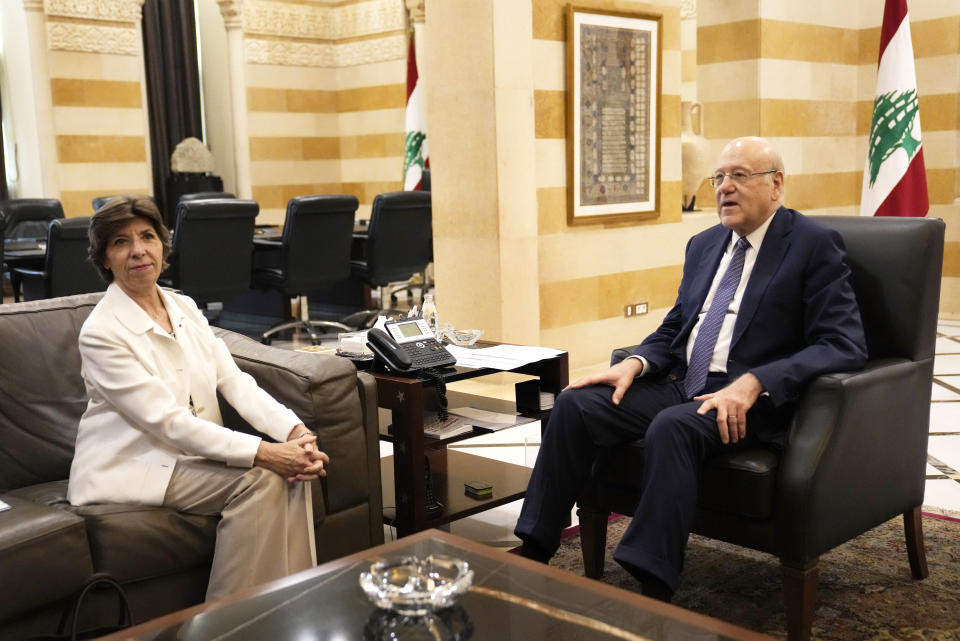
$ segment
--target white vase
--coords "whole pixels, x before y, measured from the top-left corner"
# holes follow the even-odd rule
[[[709,173],[711,162],[711,147],[709,143],[703,136],[703,104],[695,101],[682,101],[681,108],[682,178],[682,205],[684,211],[693,211],[696,192]]]

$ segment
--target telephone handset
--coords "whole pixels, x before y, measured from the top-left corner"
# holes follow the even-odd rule
[[[456,358],[435,339],[425,320],[420,318],[387,322],[385,326],[386,332],[376,329],[368,330],[367,339],[370,350],[391,370],[397,372],[411,372],[428,368],[451,366],[456,363]]]

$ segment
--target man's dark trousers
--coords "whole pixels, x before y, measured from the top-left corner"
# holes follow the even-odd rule
[[[675,591],[695,513],[699,473],[704,460],[722,451],[782,441],[788,415],[783,408],[774,408],[767,397],[761,397],[747,415],[747,437],[735,445],[721,443],[714,410],[702,416],[695,413],[702,403],[685,399],[683,380],[639,378],[628,389],[618,407],[611,402],[612,388],[603,384],[567,390],[558,396],[546,429],[515,532],[525,544],[550,556],[559,548],[559,533],[588,478],[598,449],[612,447],[644,438],[644,458],[641,499],[630,525],[615,552],[614,559],[632,572],[649,573]],[[718,390],[730,382],[724,374],[710,374],[704,393]]]

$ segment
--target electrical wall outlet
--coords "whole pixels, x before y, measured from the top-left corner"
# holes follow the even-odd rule
[[[628,318],[639,315],[646,314],[648,311],[648,305],[645,301],[640,303],[633,303],[629,304],[624,307],[624,316]]]

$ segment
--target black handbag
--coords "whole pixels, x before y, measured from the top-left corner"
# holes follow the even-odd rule
[[[57,628],[56,634],[42,637],[35,637],[30,641],[73,641],[85,639],[95,639],[132,626],[132,617],[130,607],[125,592],[118,582],[109,574],[100,572],[92,575],[87,581],[71,604],[64,610]],[[117,624],[82,630],[78,629],[80,618],[84,603],[90,593],[97,587],[107,587],[112,589],[118,597],[118,615]]]

